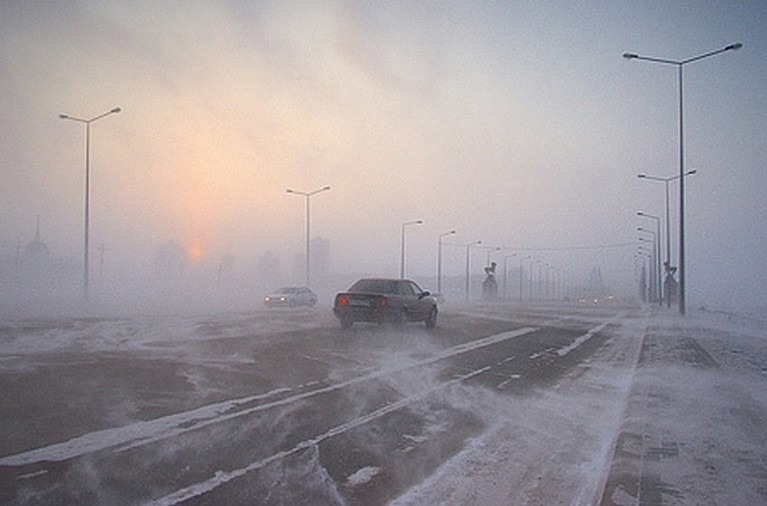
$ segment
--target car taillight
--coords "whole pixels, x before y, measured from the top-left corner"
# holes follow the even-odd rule
[[[338,297],[338,305],[342,306],[346,306],[349,305],[349,298],[346,296],[342,296]]]
[[[382,297],[379,302],[379,307],[382,308],[388,306],[388,300],[386,297]]]

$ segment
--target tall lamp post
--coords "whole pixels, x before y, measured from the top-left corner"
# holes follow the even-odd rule
[[[424,222],[421,220],[415,220],[411,221],[405,222],[401,224],[401,257],[400,276],[401,280],[405,278],[405,230],[406,226],[419,225]]]
[[[644,56],[633,53],[624,53],[623,57],[630,60],[640,60],[655,63],[677,66],[678,72],[679,102],[679,177],[680,181],[679,192],[679,295],[679,313],[683,315],[686,313],[686,285],[684,215],[684,180],[685,170],[684,147],[683,70],[685,65],[717,55],[721,53],[742,48],[742,43],[734,43],[720,49],[682,60],[675,60]]]
[[[465,300],[469,302],[470,296],[470,248],[475,245],[479,245],[483,242],[481,240],[475,241],[470,243],[466,245],[466,271],[465,294]]]
[[[321,188],[310,192],[304,192],[291,189],[287,189],[285,193],[303,196],[305,199],[305,280],[305,285],[310,288],[310,198],[314,195],[331,189],[331,186],[325,186]]]
[[[486,266],[490,267],[490,255],[494,252],[501,251],[502,249],[500,246],[498,247],[487,247],[486,264]]]
[[[680,179],[680,175],[665,178],[661,177],[643,174],[638,174],[637,177],[641,179],[645,179],[653,181],[659,181],[665,183],[665,210],[666,232],[666,262],[667,270],[671,268],[670,251],[671,240],[670,237],[670,223],[669,200],[669,183],[677,179]],[[665,296],[667,303],[667,307],[670,309],[671,301],[670,293],[666,293]],[[684,177],[695,174],[698,171],[693,169],[684,173]]]
[[[640,247],[634,258],[641,262],[641,268],[638,279],[639,285],[639,290],[643,302],[646,302],[648,293],[647,286],[645,259],[649,259],[649,255]]]
[[[85,186],[84,209],[84,253],[83,286],[83,296],[85,304],[89,302],[89,203],[90,169],[89,165],[90,155],[90,124],[107,116],[121,111],[121,107],[116,107],[97,116],[88,119],[76,117],[65,114],[59,114],[59,119],[69,120],[85,124],[86,129],[85,138]]]
[[[656,249],[657,278],[658,282],[658,289],[659,305],[662,306],[664,297],[663,292],[663,282],[661,266],[661,240],[660,217],[641,212],[637,212],[638,216],[656,220],[656,228],[655,237],[657,238]]]
[[[525,259],[530,259],[531,257],[530,255],[524,256],[520,255],[519,273],[519,300],[522,301],[523,297],[523,285],[525,280],[524,277],[524,272],[523,263]]]
[[[447,236],[456,234],[456,230],[452,230],[447,232],[439,234],[438,239],[437,269],[437,292],[441,294],[442,292],[442,239]]]
[[[503,289],[504,299],[508,299],[507,287],[508,269],[508,261],[510,258],[514,258],[518,255],[514,252],[512,255],[508,255],[504,257],[504,278]],[[521,270],[520,275],[521,277]]]
[[[651,251],[650,266],[651,270],[650,285],[650,290],[652,297],[658,298],[658,292],[660,276],[660,270],[659,259],[657,255],[658,249],[658,236],[655,232],[638,226],[637,231],[647,233],[652,235],[652,240],[639,236],[639,242],[647,242],[651,243]]]

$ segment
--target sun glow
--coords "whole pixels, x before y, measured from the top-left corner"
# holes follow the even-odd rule
[[[197,261],[201,259],[203,255],[202,247],[199,240],[195,240],[188,248],[187,253],[189,257],[192,261]]]

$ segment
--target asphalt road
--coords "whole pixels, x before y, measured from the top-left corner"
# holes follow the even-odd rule
[[[619,316],[636,310],[610,305],[590,308],[563,306],[553,311],[529,311],[502,305],[443,310],[436,330],[412,323],[404,332],[360,324],[345,332],[324,308],[181,317],[59,319],[5,323],[0,332],[5,351],[0,364],[0,504],[113,504],[384,504],[421,482],[486,429],[486,422],[472,399],[489,390],[503,398],[524,397],[555,386],[607,343]]]

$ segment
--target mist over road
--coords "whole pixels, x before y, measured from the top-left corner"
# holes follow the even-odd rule
[[[641,341],[625,337],[638,308],[566,305],[549,308],[523,308],[500,304],[444,309],[436,330],[413,324],[403,332],[364,324],[343,332],[327,310],[283,310],[187,317],[101,318],[6,322],[2,330],[3,351],[0,374],[3,397],[0,430],[0,503],[9,504],[385,504],[428,479],[435,471],[494,426],[497,420],[513,416],[530,399],[579,380],[599,350],[607,366],[632,367]],[[592,450],[600,459],[615,439],[610,432]],[[610,394],[618,400],[627,390],[619,386]]]

